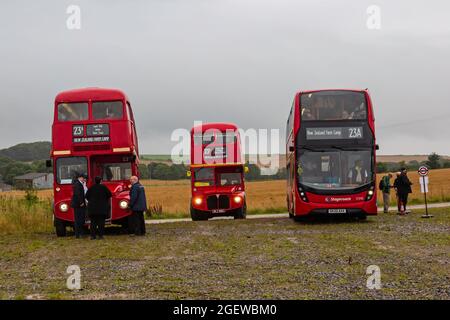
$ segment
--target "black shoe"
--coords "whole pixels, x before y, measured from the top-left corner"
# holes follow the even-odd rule
[[[97,238],[95,237],[90,237],[91,240],[95,240]]]

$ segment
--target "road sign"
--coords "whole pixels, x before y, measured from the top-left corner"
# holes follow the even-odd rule
[[[429,178],[428,176],[422,176],[424,177],[420,177],[419,180],[420,185],[421,189],[421,193],[425,193],[428,192],[428,188]]]
[[[425,166],[421,166],[418,170],[419,175],[423,177],[428,175],[429,169]]]
[[[426,194],[427,196],[428,189],[428,185],[429,179],[427,175],[428,175],[429,169],[425,166],[421,166],[418,170],[418,172],[420,176],[420,180],[419,180],[421,188],[421,191],[424,195],[425,202],[425,206],[426,214],[421,216],[423,217],[421,218],[430,218],[434,216],[428,214],[427,199]]]

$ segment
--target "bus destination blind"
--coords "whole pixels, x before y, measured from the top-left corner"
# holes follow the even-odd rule
[[[315,128],[306,128],[306,140],[319,140],[336,139],[334,140],[343,139],[363,139],[363,127],[319,127]]]
[[[110,142],[109,131],[109,124],[90,124],[85,127],[82,125],[73,125],[73,143],[82,143],[103,142]]]

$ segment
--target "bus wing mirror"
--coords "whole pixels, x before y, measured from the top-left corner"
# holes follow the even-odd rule
[[[51,168],[52,166],[52,160],[46,160],[46,166],[47,168]]]
[[[378,150],[379,150],[379,146],[380,145],[376,144],[375,149]]]
[[[191,171],[188,170],[186,173],[187,178],[188,177],[191,177]]]
[[[250,171],[248,166],[245,166],[244,169],[244,173],[248,173]]]
[[[295,146],[289,146],[289,151],[292,152],[295,150],[294,147]]]

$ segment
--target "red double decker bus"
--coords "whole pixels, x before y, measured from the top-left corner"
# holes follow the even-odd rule
[[[246,200],[244,178],[245,167],[241,157],[241,143],[238,129],[235,125],[226,123],[209,123],[194,127],[191,131],[191,152],[190,167],[188,174],[191,178],[191,203],[190,208],[192,220],[205,220],[217,216],[234,216],[235,219],[244,219],[246,216]]]
[[[333,215],[351,215],[365,219],[367,215],[377,215],[375,184],[376,177],[375,170],[376,157],[375,122],[372,104],[368,90],[329,89],[331,90],[303,91],[296,94],[292,106],[288,119],[286,133],[287,204],[290,217],[299,220],[310,215],[320,214]]]
[[[79,174],[87,174],[87,186],[93,185],[94,176],[101,176],[105,185],[109,188],[113,195],[111,202],[109,215],[106,221],[112,223],[126,225],[127,218],[130,213],[128,209],[129,191],[129,178],[133,175],[138,175],[139,151],[135,124],[130,103],[126,95],[121,90],[94,88],[87,88],[61,92],[55,97],[54,114],[54,121],[52,127],[52,144],[50,165],[54,167],[54,224],[57,236],[65,236],[67,226],[73,226],[74,220],[74,213],[70,205],[72,194],[72,181]]]

